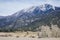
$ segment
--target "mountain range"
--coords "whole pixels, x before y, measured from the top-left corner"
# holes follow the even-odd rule
[[[23,9],[9,16],[0,16],[0,31],[37,31],[36,28],[38,28],[43,25],[48,25],[50,28],[52,24],[54,25],[58,25],[59,29],[60,27],[60,7],[53,6],[49,4],[45,4],[43,5],[37,6],[33,6],[29,8],[25,9]]]

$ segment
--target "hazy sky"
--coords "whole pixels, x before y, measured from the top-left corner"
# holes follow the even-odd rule
[[[3,15],[3,16],[10,15],[24,8],[26,8],[30,7],[34,5],[35,7],[35,5],[39,5],[47,3],[55,6],[60,6],[60,0],[0,0],[0,16]]]

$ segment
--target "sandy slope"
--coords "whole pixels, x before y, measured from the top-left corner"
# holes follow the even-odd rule
[[[0,37],[0,40],[60,40],[60,38],[21,38],[9,37]]]
[[[0,32],[0,40],[60,40],[60,38],[40,38],[36,37],[37,35],[36,34],[38,33],[34,32],[28,32],[30,33],[26,35],[26,32],[18,32],[14,33],[12,32],[8,33]],[[33,38],[28,36],[36,36]]]
[[[23,37],[31,37],[32,36],[37,37],[37,32],[28,32],[30,33],[24,32],[14,32],[16,33],[12,32],[8,33],[10,32],[6,33],[8,32],[3,33],[5,32],[0,32],[0,37],[18,37],[16,36]]]

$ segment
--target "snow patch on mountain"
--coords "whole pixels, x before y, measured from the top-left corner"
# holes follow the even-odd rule
[[[42,11],[46,11],[50,9],[56,10],[55,9],[55,7],[51,5],[47,4],[43,4],[45,5],[36,6],[32,6],[31,8],[24,9],[24,12],[29,12],[27,13],[31,12],[30,13],[34,11],[36,9],[38,9]]]

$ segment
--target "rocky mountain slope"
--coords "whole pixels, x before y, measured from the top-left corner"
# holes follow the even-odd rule
[[[21,31],[36,31],[36,28],[38,28],[43,25],[47,25],[51,27],[51,24],[56,25],[58,25],[59,29],[60,27],[60,7],[55,7],[49,4],[45,4],[43,5],[37,6],[33,6],[30,8],[26,9],[22,9],[22,10],[17,12],[12,15],[3,17],[0,17],[0,31],[18,31],[16,30]]]

